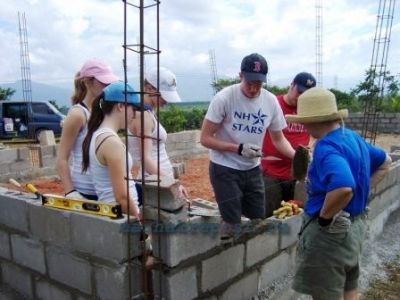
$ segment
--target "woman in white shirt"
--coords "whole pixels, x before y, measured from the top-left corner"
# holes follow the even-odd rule
[[[160,122],[157,121],[155,109],[158,107],[162,107],[168,103],[176,103],[181,101],[180,97],[176,89],[176,77],[171,71],[162,67],[159,70],[159,84],[157,84],[157,68],[150,71],[146,77],[144,83],[145,99],[144,97],[145,106],[151,109],[144,112],[144,127],[143,134],[145,138],[143,148],[144,157],[145,175],[159,174],[161,176],[174,177],[172,165],[169,159],[166,149],[167,132]],[[141,121],[139,115],[131,122],[130,131],[133,135],[128,138],[129,150],[140,162],[142,157],[141,152],[142,148],[141,129]],[[189,196],[184,186],[180,186],[181,194],[186,198]],[[140,178],[142,173],[140,168],[138,176]],[[158,157],[160,164],[160,168],[158,171]],[[157,85],[160,88],[157,90]]]
[[[84,198],[97,201],[97,197],[89,170],[85,173],[81,173],[82,151],[82,143],[87,131],[87,126],[93,101],[102,91],[104,87],[113,82],[118,80],[118,77],[113,74],[110,67],[101,61],[92,59],[87,61],[76,75],[74,80],[75,90],[72,99],[72,106],[69,111],[63,125],[62,133],[57,158],[57,169],[65,191],[65,196],[74,199],[80,199]],[[69,162],[71,156],[71,165]]]
[[[126,83],[126,89],[127,93],[125,97],[125,83],[119,81],[111,84],[105,88],[100,96],[93,102],[92,111],[88,124],[88,132],[82,144],[83,156],[82,166],[83,172],[90,167],[92,177],[96,192],[100,201],[109,202],[117,201],[121,205],[123,212],[134,216],[140,221],[139,215],[138,200],[135,184],[130,171],[132,166],[132,159],[129,153],[126,153],[126,149],[125,145],[117,134],[118,130],[125,128],[125,124],[135,118],[136,110],[140,107],[140,102],[138,96],[130,85]],[[127,178],[129,188],[127,189]]]

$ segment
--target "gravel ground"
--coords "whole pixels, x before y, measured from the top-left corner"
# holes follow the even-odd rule
[[[400,227],[400,209],[391,214],[387,222],[381,235],[376,240],[372,242],[368,240],[364,243],[363,253],[361,261],[361,271],[359,283],[359,288],[361,295],[367,291],[371,282],[381,279],[385,279],[387,275],[385,269],[385,265],[398,259],[400,252],[400,241],[399,237]],[[293,274],[288,274],[286,277],[276,281],[269,287],[261,292],[255,297],[252,299],[259,300],[269,299],[278,300],[310,300],[311,297],[294,293],[291,289],[287,288],[291,286]],[[360,299],[363,299],[362,295]]]

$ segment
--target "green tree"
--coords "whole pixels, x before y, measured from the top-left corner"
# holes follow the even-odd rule
[[[177,132],[182,131],[184,128],[184,124],[186,123],[186,119],[182,110],[180,109],[175,105],[171,104],[172,105],[168,105],[165,109],[160,110],[160,121],[161,123],[165,128],[168,133]]]
[[[277,85],[273,85],[269,87],[267,87],[267,90],[274,94],[275,95],[282,95],[287,93],[289,87],[284,87],[284,88],[276,86]]]
[[[230,78],[228,79],[219,79],[215,82],[212,85],[213,88],[218,92],[224,88],[226,87],[240,82],[240,79],[238,78]]]
[[[15,90],[14,90],[10,88],[0,88],[0,101],[9,100],[11,96],[15,93]]]
[[[338,108],[341,109],[346,108],[350,110],[348,111],[355,112],[359,111],[361,110],[361,106],[354,94],[350,93],[331,88],[330,91],[335,95],[337,102]]]

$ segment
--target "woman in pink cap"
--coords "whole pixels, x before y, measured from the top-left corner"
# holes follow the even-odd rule
[[[97,200],[97,196],[94,187],[89,170],[83,174],[81,170],[82,156],[82,144],[87,132],[87,123],[89,119],[93,100],[100,95],[105,87],[111,83],[120,79],[114,74],[109,66],[103,62],[95,59],[92,59],[85,62],[80,71],[76,74],[74,82],[75,90],[71,98],[72,102],[72,106],[70,109],[64,122],[59,148],[57,160],[57,169],[60,177],[63,184],[66,197],[74,199],[84,199]],[[71,164],[68,163],[71,155]]]

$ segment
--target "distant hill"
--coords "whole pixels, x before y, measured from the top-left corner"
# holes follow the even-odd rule
[[[34,82],[32,81],[31,85],[32,87],[32,100],[43,101],[55,100],[59,106],[65,106],[70,107],[70,99],[72,91],[72,86],[71,89],[50,85]],[[11,100],[23,100],[22,85],[21,81],[15,81],[17,82],[6,84],[0,84],[0,88],[10,88],[16,91],[11,98]]]
[[[183,75],[177,75],[178,86],[177,88],[183,102],[201,102],[210,101],[213,96],[213,91],[208,76],[202,75],[193,76]],[[72,82],[70,89],[67,83],[56,85],[45,84],[32,81],[31,83],[32,87],[32,100],[43,101],[55,100],[58,106],[70,106],[70,98],[73,91]],[[22,85],[21,80],[7,84],[0,84],[0,88],[10,88],[16,91],[10,100],[23,100]]]

